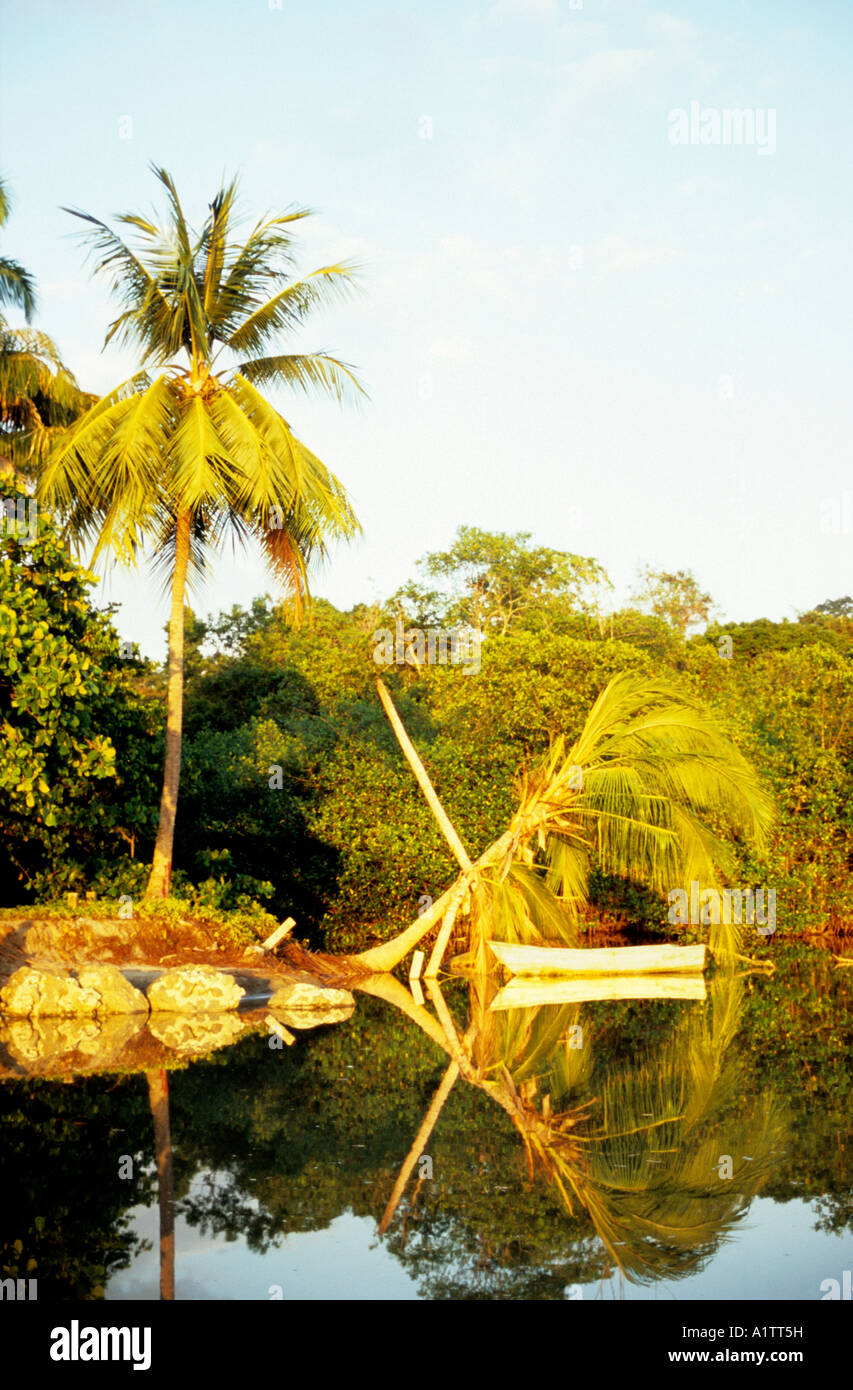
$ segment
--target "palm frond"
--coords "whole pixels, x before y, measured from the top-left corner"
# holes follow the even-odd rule
[[[67,212],[90,225],[91,229],[80,234],[89,243],[95,260],[94,271],[111,277],[111,291],[129,306],[108,328],[105,345],[115,338],[122,345],[136,344],[142,351],[144,363],[165,363],[181,348],[185,336],[182,318],[173,312],[173,308],[154,276],[122,239],[105,223],[96,217],[73,208],[63,208]]]
[[[323,352],[319,353],[283,355],[251,359],[240,364],[237,369],[238,373],[255,385],[280,384],[300,389],[307,394],[316,388],[340,401],[367,395],[351,366]]]
[[[37,301],[34,277],[17,261],[7,258],[0,258],[0,304],[16,307],[23,310],[26,319],[29,323],[35,312]]]
[[[238,249],[224,269],[221,286],[209,311],[214,334],[219,341],[226,342],[240,323],[269,297],[270,288],[284,279],[286,269],[292,262],[292,236],[288,225],[310,215],[309,209],[295,209],[284,214],[259,221],[243,246]]]
[[[253,311],[230,334],[225,340],[231,349],[240,353],[248,352],[254,354],[261,352],[272,337],[301,324],[311,310],[343,299],[352,291],[358,267],[355,263],[342,262],[335,265],[323,267],[286,286]]]

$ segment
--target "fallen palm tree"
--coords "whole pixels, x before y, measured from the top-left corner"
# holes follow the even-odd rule
[[[626,876],[662,893],[695,881],[711,886],[733,873],[735,840],[762,848],[773,820],[773,808],[752,767],[700,701],[659,680],[632,672],[615,677],[598,697],[577,740],[567,749],[564,737],[557,738],[540,766],[518,778],[519,806],[506,832],[473,861],[442,805],[381,679],[377,683],[379,695],[405,756],[461,869],[458,878],[434,904],[396,938],[350,958],[369,971],[391,971],[438,926],[438,934],[424,975],[435,977],[457,923],[466,925],[473,968],[489,969],[489,940],[541,947],[549,943],[577,947],[580,911],[589,900],[589,877],[594,862],[605,873]],[[737,958],[743,930],[738,922],[711,922],[709,945],[716,956]]]

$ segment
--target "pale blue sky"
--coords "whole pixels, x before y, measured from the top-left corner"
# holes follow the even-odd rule
[[[850,375],[851,103],[849,81],[853,10],[847,1],[727,0],[660,7],[634,0],[476,0],[388,4],[251,0],[31,0],[4,13],[0,165],[16,198],[1,246],[35,271],[42,291],[38,325],[53,334],[85,387],[102,391],[128,375],[133,359],[100,349],[111,309],[104,286],[91,282],[64,203],[101,215],[149,210],[158,197],[148,161],[168,167],[194,220],[201,221],[222,173],[238,172],[248,217],[297,202],[319,211],[302,225],[301,268],[353,255],[364,263],[363,294],[308,327],[299,346],[330,348],[359,368],[372,399],[360,412],[323,401],[276,398],[295,430],[348,485],[365,532],[319,576],[314,588],[342,607],[388,593],[410,575],[417,556],[448,544],[458,524],[532,532],[537,542],[597,557],[626,599],[639,564],[692,569],[729,618],[782,617],[853,590],[853,476]],[[668,112],[691,105],[777,112],[774,154],[746,145],[671,145]],[[122,602],[121,630],[159,657],[166,609],[153,578],[115,576],[102,592]],[[194,607],[213,612],[270,588],[259,562],[226,559]],[[119,138],[128,115],[133,138]]]

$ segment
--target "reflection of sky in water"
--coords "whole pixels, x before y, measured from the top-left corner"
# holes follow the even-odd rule
[[[777,1300],[782,1299],[821,1300],[820,1284],[830,1277],[841,1281],[843,1268],[853,1268],[853,1237],[849,1234],[834,1236],[814,1230],[817,1216],[812,1204],[796,1199],[781,1205],[768,1198],[757,1197],[751,1204],[748,1212],[728,1241],[721,1246],[705,1269],[682,1281],[660,1280],[649,1286],[633,1286],[616,1276],[605,1283],[584,1286],[584,1297],[666,1300]],[[771,1321],[769,1313],[761,1321]]]
[[[175,1224],[175,1299],[202,1300],[222,1299],[271,1300],[270,1286],[281,1286],[283,1300],[417,1299],[417,1287],[398,1260],[377,1240],[375,1221],[348,1212],[334,1219],[325,1230],[289,1234],[263,1254],[249,1249],[242,1237],[230,1242],[223,1237],[205,1236],[177,1214]],[[159,1298],[159,1219],[157,1206],[137,1207],[128,1212],[130,1230],[151,1242],[153,1248],[136,1256],[130,1267],[111,1276],[106,1288],[106,1299],[141,1300]],[[213,1176],[208,1170],[195,1176],[192,1188],[194,1192]]]
[[[176,1220],[176,1298],[190,1300],[231,1299],[270,1300],[270,1286],[281,1285],[283,1300],[410,1300],[418,1297],[417,1286],[397,1259],[377,1241],[375,1221],[348,1213],[335,1218],[325,1230],[288,1234],[264,1254],[249,1250],[244,1240],[205,1236],[178,1216]],[[831,1237],[814,1229],[817,1216],[811,1204],[796,1199],[783,1205],[761,1197],[754,1200],[743,1222],[702,1271],[680,1281],[658,1281],[649,1286],[633,1285],[619,1276],[583,1286],[583,1299],[708,1300],[821,1300],[820,1283],[831,1277],[841,1281],[843,1269],[853,1267],[853,1241],[849,1234]],[[136,1208],[129,1213],[131,1230],[152,1242],[152,1249],[137,1255],[129,1269],[112,1275],[105,1294],[111,1300],[141,1300],[158,1298],[159,1258],[157,1206]],[[207,1172],[195,1176],[194,1189],[213,1176]]]

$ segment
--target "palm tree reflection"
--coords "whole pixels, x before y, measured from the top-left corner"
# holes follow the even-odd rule
[[[438,985],[429,988],[452,1062],[401,1173],[379,1229],[386,1232],[403,1195],[406,1180],[458,1076],[489,1095],[510,1117],[524,1144],[529,1178],[554,1184],[569,1214],[584,1208],[607,1254],[606,1274],[613,1268],[633,1282],[680,1278],[696,1270],[730,1234],[769,1175],[773,1156],[786,1130],[783,1110],[774,1095],[747,1096],[735,1042],[743,999],[742,978],[725,973],[710,983],[708,1003],[684,1006],[671,1036],[633,1062],[625,1062],[595,1075],[596,1015],[581,1003],[492,1010],[495,983],[481,976],[471,982],[471,1026],[460,1039]]]
[[[166,1070],[147,1071],[146,1076],[153,1124],[158,1181],[160,1252],[160,1300],[174,1300],[175,1291],[174,1185],[170,1128],[168,1076]]]

